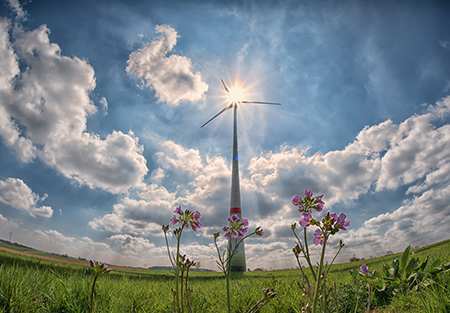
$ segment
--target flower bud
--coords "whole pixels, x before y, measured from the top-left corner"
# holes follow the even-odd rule
[[[95,274],[97,277],[103,274],[108,273],[112,270],[106,266],[106,264],[91,260],[90,261],[90,265],[93,269],[94,267]]]
[[[255,234],[259,236],[263,236],[264,234],[263,229],[261,227],[257,227],[254,232],[255,232]]]
[[[295,256],[298,257],[300,255],[301,251],[301,249],[297,243],[296,245],[292,250]]]

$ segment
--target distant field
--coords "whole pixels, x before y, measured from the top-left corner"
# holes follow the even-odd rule
[[[88,312],[90,291],[93,276],[90,268],[85,266],[65,263],[67,258],[58,258],[49,260],[41,259],[31,256],[24,256],[0,250],[0,312]],[[107,275],[100,277],[97,284],[95,302],[96,312],[173,312],[171,290],[174,280],[173,274],[166,270],[132,270],[119,268]],[[263,288],[272,287],[277,293],[277,297],[261,310],[261,312],[300,312],[304,302],[300,283],[301,279],[299,270],[279,270],[264,272],[251,272],[234,275],[232,280],[233,306],[235,312],[245,312],[261,298]],[[397,257],[398,254],[368,260],[334,265],[331,270],[331,278],[340,294],[340,312],[363,312],[366,300],[364,297],[365,283],[356,279],[349,273],[350,269],[359,269],[360,264],[367,263],[371,269],[380,270],[384,262],[388,262]],[[221,273],[192,271],[190,283],[194,290],[192,302],[194,312],[225,312],[226,300],[225,281]],[[414,250],[415,256],[423,259],[428,253],[431,259],[439,258],[446,263],[450,261],[450,240]],[[411,305],[406,305],[404,300],[400,299],[389,307],[377,309],[377,312],[402,312],[408,306],[407,312],[421,312],[417,305],[417,310]],[[438,294],[445,300],[432,300],[450,302],[447,288]],[[30,250],[16,247],[15,251],[40,256],[44,254],[30,252]],[[443,276],[442,284],[448,287],[450,280],[448,273]],[[404,295],[408,301],[413,301],[412,297],[418,295]],[[1,247],[11,247],[0,243]]]

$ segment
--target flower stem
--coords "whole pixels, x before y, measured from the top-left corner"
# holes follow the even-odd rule
[[[167,250],[170,262],[171,262],[172,268],[176,267],[175,266],[171,256],[168,242],[167,236],[165,232],[164,233],[166,244]]]
[[[305,227],[304,229],[304,233],[305,249],[306,253],[305,257],[306,259],[313,276],[315,282],[316,280],[317,282],[317,278],[314,270],[310,260],[310,256],[309,251],[307,239],[307,232]]]
[[[324,235],[322,251],[319,266],[317,273],[316,285],[315,285],[313,302],[312,307],[312,313],[316,313],[317,311],[317,301],[319,296],[319,292],[321,280],[321,275],[325,253],[325,252],[328,236],[329,235],[325,233]]]
[[[325,276],[328,276],[329,270],[330,272],[331,267],[339,254],[342,249],[342,246],[340,246],[339,250],[337,252],[331,262],[328,266],[328,268]]]
[[[184,285],[183,287],[184,283],[184,269],[182,269],[181,272],[181,284],[180,282],[181,288],[181,295],[180,293],[181,301],[180,299],[181,305],[181,312],[184,312]]]
[[[176,292],[176,303],[177,313],[179,313],[181,312],[180,301],[180,297],[179,278],[179,254],[180,242],[182,230],[183,229],[182,227],[178,235],[177,236],[177,244],[176,259],[176,263],[174,267],[175,274],[176,278],[176,284],[175,288]]]
[[[229,284],[230,286],[229,273],[229,266],[227,266],[227,270],[226,279],[227,295],[227,303],[228,313],[231,313],[231,306],[230,295],[230,291]]]
[[[308,277],[303,270],[303,269],[298,257],[296,257],[297,263],[304,279],[305,279],[307,286],[311,284],[310,283]]]
[[[90,311],[88,312],[92,313],[94,312],[93,305],[93,300],[95,287],[96,281],[98,277],[98,275],[96,275],[93,282],[91,293],[90,306]]]
[[[188,282],[189,266],[186,271],[185,289],[186,297],[187,311],[191,313],[192,311],[190,304],[190,295],[188,291]]]

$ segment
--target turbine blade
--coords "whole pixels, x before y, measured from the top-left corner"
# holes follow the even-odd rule
[[[201,128],[202,128],[210,122],[221,114],[223,113],[232,107],[232,104],[231,104],[227,106],[214,116],[201,126]]]
[[[225,89],[229,94],[230,92],[228,88],[222,79],[221,80],[221,81]]]
[[[266,102],[250,101],[241,101],[241,103],[252,104],[261,104],[276,105],[281,105],[281,103],[276,103]]]

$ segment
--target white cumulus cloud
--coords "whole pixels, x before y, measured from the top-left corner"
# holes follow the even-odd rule
[[[109,237],[109,240],[119,245],[121,250],[129,254],[136,254],[143,253],[156,246],[152,243],[148,241],[150,240],[140,237],[136,237],[128,235],[121,234],[119,235],[114,235]]]
[[[15,178],[10,177],[5,180],[0,180],[0,202],[8,205],[16,209],[24,211],[34,217],[37,215],[43,217],[50,218],[53,214],[53,209],[48,206],[38,206],[37,204],[45,199],[48,195],[45,195],[42,197],[32,191],[21,179]]]
[[[88,94],[95,88],[94,70],[86,61],[75,57],[69,57],[62,55],[60,47],[49,39],[49,30],[45,25],[29,32],[15,31],[13,39],[9,38],[10,22],[3,20],[0,24],[0,74],[0,134],[5,144],[13,149],[20,160],[28,162],[38,156],[49,165],[54,167],[67,177],[75,180],[79,183],[117,193],[140,184],[147,171],[146,161],[142,154],[144,148],[138,144],[138,139],[132,132],[125,134],[119,131],[115,131],[103,138],[96,134],[86,131],[87,117],[97,111]],[[19,61],[24,65],[23,71],[19,67]],[[102,104],[106,105],[106,99],[102,98]]]
[[[134,235],[146,235],[163,236],[161,229],[161,224],[167,224],[175,199],[175,195],[169,192],[163,187],[157,187],[153,184],[144,188],[141,194],[142,199],[134,199],[127,197],[123,198],[120,202],[114,205],[112,212],[103,216],[94,219],[88,223],[93,229],[100,230],[104,230],[116,233],[128,233]]]
[[[450,161],[450,125],[446,124],[440,127],[436,127],[433,122],[449,114],[450,110],[450,96],[432,106],[431,105],[427,114],[415,115],[407,119],[398,126],[396,131],[389,135],[389,147],[382,159],[382,166],[380,176],[377,183],[377,189],[388,188],[394,189],[401,185],[412,183],[428,175],[428,184],[437,182],[448,177],[443,172],[446,170],[440,168]],[[443,175],[431,174],[436,171],[440,171]]]
[[[347,254],[365,255],[370,250],[373,256],[377,256],[385,254],[388,249],[397,252],[401,251],[409,245],[416,246],[421,246],[448,239],[448,226],[450,222],[450,185],[441,188],[431,189],[427,191],[396,209],[392,212],[384,213],[365,221],[361,227],[342,234],[346,243]]]
[[[204,97],[204,93],[208,90],[208,85],[202,81],[200,72],[193,73],[191,60],[189,58],[175,54],[168,55],[172,50],[177,42],[178,35],[175,29],[167,25],[158,25],[155,29],[161,36],[147,44],[146,46],[131,54],[128,61],[127,72],[132,73],[141,80],[142,86],[155,90],[158,99],[169,104],[176,105],[183,101],[187,101],[194,102],[200,100]]]

